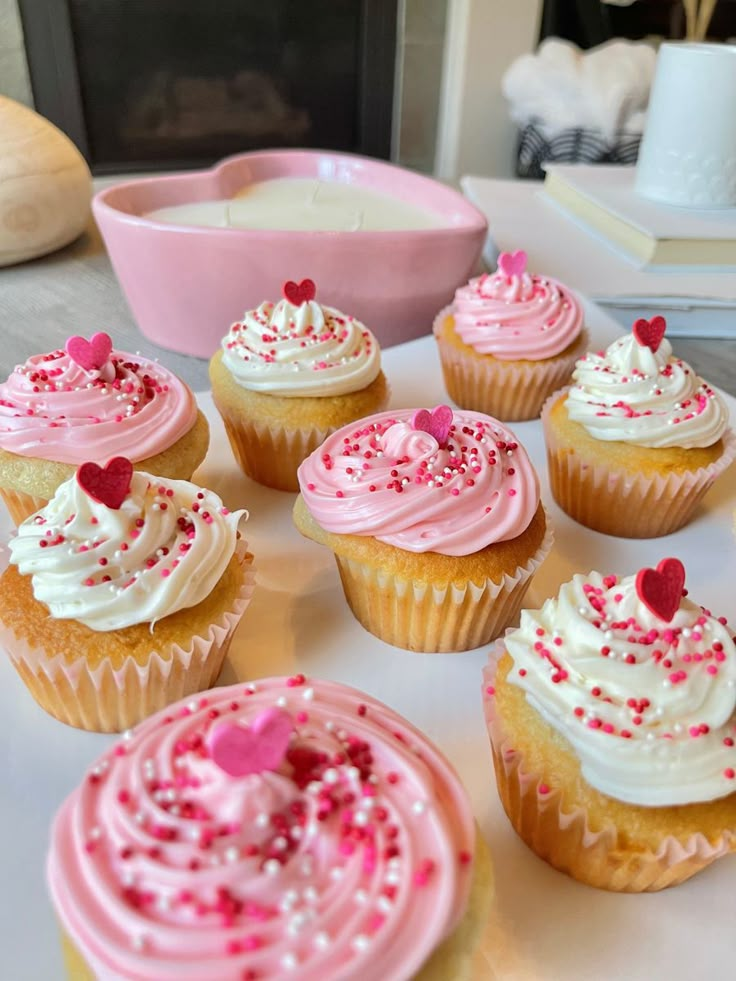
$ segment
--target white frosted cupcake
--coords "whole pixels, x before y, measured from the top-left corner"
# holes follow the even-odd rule
[[[316,288],[310,279],[297,284],[289,281],[284,287],[284,298],[277,303],[265,302],[232,326],[209,364],[213,398],[223,419],[233,452],[243,472],[260,483],[282,490],[298,491],[296,472],[300,463],[332,432],[351,421],[385,408],[390,394],[381,367],[379,345],[372,333],[356,319],[315,301]]]
[[[92,463],[81,465],[75,476],[61,485],[45,508],[21,524],[10,544],[10,564],[0,579],[0,642],[37,702],[49,713],[73,726],[100,731],[121,731],[178,698],[214,684],[233,634],[252,593],[251,558],[237,532],[243,512],[230,513],[215,494],[188,482],[163,479],[133,469],[129,460],[118,456],[103,469]]]
[[[630,333],[614,341],[605,351],[590,352],[577,362],[571,387],[550,397],[542,412],[552,494],[562,509],[580,523],[601,532],[622,537],[643,538],[671,534],[689,521],[713,481],[733,462],[736,441],[729,427],[729,411],[720,395],[685,362],[675,356],[665,334],[666,322],[662,317],[636,321]]]

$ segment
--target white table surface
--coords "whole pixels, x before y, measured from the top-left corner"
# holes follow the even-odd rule
[[[239,474],[208,395],[200,401],[212,424],[212,446],[197,479],[221,493],[228,505],[250,509],[249,538],[256,560],[258,588],[236,636],[220,679],[223,683],[297,671],[350,683],[389,703],[428,733],[454,762],[469,792],[478,822],[493,851],[498,898],[491,927],[497,945],[496,978],[524,981],[641,981],[733,978],[733,896],[736,889],[736,859],[728,856],[685,885],[659,894],[632,896],[611,894],[586,887],[551,869],[517,839],[498,802],[481,703],[481,669],[486,656],[483,650],[457,655],[419,655],[401,651],[380,642],[358,626],[345,604],[331,553],[299,536],[289,520],[294,496],[260,487]],[[6,658],[0,658],[0,773],[0,981],[56,981],[63,976],[53,914],[46,896],[43,871],[49,823],[57,806],[113,737],[72,730],[46,715],[31,698]],[[599,535],[573,523],[549,500],[540,423],[530,422],[513,427],[540,471],[544,499],[555,527],[556,545],[530,587],[528,605],[537,605],[577,570],[631,573],[668,555],[680,556],[686,565],[691,596],[735,621],[736,544],[732,532],[732,513],[736,497],[736,466],[715,485],[691,526],[662,540],[628,541]],[[431,406],[446,399],[433,340],[425,338],[385,351],[384,365],[394,391],[394,406]],[[619,331],[595,310],[590,316],[595,345],[605,344]],[[0,534],[7,538],[9,523],[0,516]],[[736,399],[727,402],[736,418]]]

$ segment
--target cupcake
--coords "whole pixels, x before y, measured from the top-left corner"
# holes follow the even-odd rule
[[[372,333],[358,320],[315,302],[316,288],[310,279],[300,283],[286,282],[279,303],[265,302],[232,326],[209,365],[213,399],[222,417],[235,456],[244,474],[264,485],[286,491],[298,491],[296,472],[300,463],[332,432],[351,421],[386,407],[390,393],[381,369],[379,345]]]
[[[492,883],[490,860],[475,828],[467,795],[449,764],[427,738],[389,708],[352,688],[295,676],[218,689],[149,718],[98,760],[60,809],[53,824],[47,870],[50,893],[60,927],[69,978],[214,981],[293,977],[309,981],[384,981],[468,979],[489,913]]]
[[[9,545],[10,563],[0,579],[0,642],[35,699],[48,713],[73,726],[96,731],[121,731],[180,697],[201,691],[215,682],[230,640],[252,593],[251,559],[237,530],[243,512],[230,513],[215,494],[184,481],[174,481],[134,470],[129,460],[118,456],[103,467],[85,462],[72,478],[61,484],[45,507],[21,524]]]
[[[632,576],[577,575],[539,610],[523,610],[520,627],[498,642],[485,675],[484,701],[500,798],[517,833],[538,856],[580,881],[608,890],[638,892],[658,890],[682,882],[736,846],[736,649],[724,618],[717,618],[686,597],[684,568],[678,559],[669,558]]]
[[[586,351],[588,338],[583,326],[583,309],[576,295],[555,280],[526,271],[526,254],[522,251],[500,254],[496,273],[475,278],[457,290],[453,304],[438,315],[433,328],[438,345],[446,388],[453,401],[460,407],[486,413],[508,422],[537,418],[547,397],[568,382],[575,362]]]
[[[562,509],[580,523],[603,533],[630,538],[646,538],[670,534],[687,523],[716,477],[733,461],[736,440],[728,426],[728,410],[722,398],[685,362],[673,356],[663,317],[636,321],[631,333],[617,339],[606,350],[587,354],[576,364],[572,387],[549,398],[542,415],[552,494]]]
[[[136,468],[160,476],[188,480],[207,454],[209,428],[189,388],[163,366],[140,356],[114,350],[108,334],[96,333],[89,341],[79,336],[69,337],[65,349],[34,356],[15,368],[6,382],[0,384],[0,493],[16,525],[47,503],[61,483],[74,475],[76,468],[89,459],[106,460],[118,455],[130,457]]]
[[[475,648],[498,636],[516,616],[532,576],[550,548],[551,536],[540,500],[537,474],[512,432],[490,417],[440,406],[432,410],[398,410],[375,415],[333,433],[298,469],[301,492],[294,509],[295,525],[304,536],[330,548],[335,556],[347,601],[356,617],[367,630],[389,643],[412,651],[455,652]]]

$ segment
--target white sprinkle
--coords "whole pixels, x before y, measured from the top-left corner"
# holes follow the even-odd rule
[[[297,841],[301,839],[303,835],[303,831],[302,826],[296,825],[290,829],[289,834],[291,839]]]
[[[311,781],[306,788],[307,793],[314,795],[318,794],[322,790],[323,786],[322,781]]]
[[[266,828],[269,824],[270,819],[268,813],[264,812],[260,812],[256,817],[254,821],[255,826],[260,829]]]
[[[385,877],[385,882],[389,884],[398,885],[402,880],[402,876],[400,870],[390,870]]]
[[[359,826],[363,826],[367,825],[370,819],[369,815],[363,811],[358,811],[354,816],[353,820],[355,824]]]
[[[330,871],[330,877],[335,880],[339,880],[343,877],[344,871],[341,866],[334,866]]]
[[[319,897],[318,891],[312,886],[308,886],[303,892],[303,896],[305,900],[309,903],[314,903],[318,901]]]
[[[412,805],[412,810],[415,814],[420,815],[424,813],[427,806],[425,801],[420,800],[416,800]]]
[[[324,771],[322,775],[322,779],[325,783],[330,784],[336,784],[339,780],[339,773],[337,769],[333,768],[329,768]]]
[[[200,837],[200,833],[199,829],[195,826],[196,827],[189,828],[187,832],[187,837],[193,841],[198,842]]]
[[[132,945],[135,950],[139,951],[143,950],[146,944],[146,938],[142,935],[138,934],[133,937],[131,941]]]
[[[691,629],[687,627],[683,627],[685,628],[682,628],[681,634],[684,638],[688,638],[691,637],[691,633],[692,633]]]
[[[240,851],[237,846],[231,845],[225,849],[224,856],[226,862],[231,864],[237,862],[240,857]]]
[[[132,729],[126,729],[122,734],[121,738],[125,741],[130,741],[133,737],[133,733]]]
[[[329,935],[325,931],[321,931],[315,935],[314,939],[314,943],[317,948],[324,950],[328,948],[331,942]]]
[[[300,869],[303,876],[308,877],[312,875],[314,867],[314,861],[311,855],[307,855],[302,858]]]
[[[294,889],[288,889],[284,895],[279,905],[281,910],[284,912],[290,911],[298,899],[298,892]]]
[[[299,911],[292,916],[289,922],[288,930],[292,935],[300,932],[307,924],[313,915],[313,914],[310,915],[311,911]]]
[[[221,863],[221,859],[219,855],[214,852],[210,857],[210,866],[219,866]]]
[[[264,864],[263,868],[265,872],[269,875],[274,876],[280,872],[281,868],[281,863],[276,859],[268,859]]]
[[[187,703],[187,707],[190,712],[196,712],[199,706],[197,700],[192,700]],[[163,555],[163,552],[160,553]]]
[[[313,700],[314,696],[314,688],[310,687],[303,690],[302,697],[303,699],[309,701]]]
[[[285,708],[287,705],[287,700],[285,696],[280,696],[276,701],[276,705],[281,708]]]
[[[352,945],[355,949],[359,951],[363,951],[367,949],[370,945],[370,938],[365,935],[359,934],[352,940]]]
[[[91,828],[89,832],[89,836],[90,840],[95,841],[100,839],[102,833],[100,827],[94,826],[96,827]]]
[[[334,731],[336,727],[336,725],[333,721],[329,720],[325,722],[325,729],[330,732]]]
[[[124,886],[128,887],[134,885],[135,881],[135,873],[130,869],[125,869],[121,875],[121,881]]]
[[[360,768],[353,766],[347,768],[347,774],[348,778],[357,781],[360,777]]]
[[[392,908],[392,904],[390,899],[387,896],[383,895],[378,898],[376,906],[382,912],[387,913],[391,912]]]
[[[137,824],[141,825],[145,822],[146,818],[146,814],[140,811],[134,815],[134,819]]]
[[[158,909],[164,912],[170,910],[172,901],[170,894],[161,894],[157,899],[156,904]]]
[[[287,839],[283,836],[277,836],[272,843],[273,848],[278,851],[282,851],[286,849],[289,843]]]
[[[284,955],[281,959],[281,966],[287,969],[292,970],[296,968],[298,963],[296,955],[290,952]]]
[[[354,896],[354,900],[358,905],[363,905],[367,902],[368,896],[365,890],[360,889],[355,892]]]

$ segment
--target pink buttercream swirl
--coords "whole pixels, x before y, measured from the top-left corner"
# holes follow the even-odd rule
[[[113,350],[108,361],[98,369],[85,370],[62,349],[45,354],[32,356],[23,364],[17,366],[5,383],[0,384],[0,448],[22,456],[31,456],[76,465],[91,459],[103,461],[121,455],[136,461],[146,459],[167,449],[192,428],[197,416],[196,401],[188,387],[160,364],[135,355]]]
[[[575,341],[583,328],[583,311],[580,303],[572,292],[553,279],[523,272],[516,275],[507,275],[499,271],[492,275],[482,275],[457,289],[452,307],[455,329],[462,341],[481,354],[488,354],[500,360],[542,360],[559,354]]]
[[[383,704],[339,684],[311,681],[301,675],[218,689],[150,717],[102,757],[63,805],[53,826],[47,879],[62,924],[99,979],[161,981],[227,981],[294,976],[303,981],[400,981],[412,976],[462,917],[469,893],[475,827],[467,798],[451,766],[420,732]],[[294,727],[284,761],[274,769],[239,777],[227,774],[209,755],[210,732],[224,720],[245,730],[276,705],[291,716]]]
[[[411,552],[433,551],[449,555],[468,555],[494,543],[516,538],[527,528],[539,505],[538,477],[526,453],[510,430],[493,418],[474,412],[454,411],[446,443],[442,447],[432,433],[412,428],[415,409],[380,413],[338,430],[301,464],[297,475],[308,510],[325,530],[343,534],[368,535]]]

